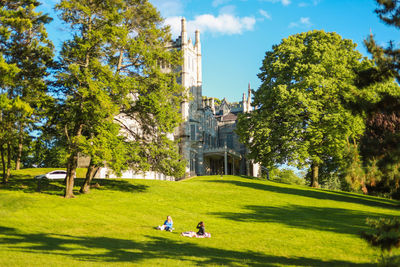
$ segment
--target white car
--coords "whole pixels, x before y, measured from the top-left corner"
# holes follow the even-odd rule
[[[67,174],[68,173],[64,170],[56,170],[45,174],[40,175],[33,177],[36,179],[51,179],[49,180],[58,179],[65,179]]]

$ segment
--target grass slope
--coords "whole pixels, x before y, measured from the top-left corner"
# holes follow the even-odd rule
[[[179,182],[140,180],[101,180],[101,189],[92,189],[90,194],[68,200],[61,198],[62,182],[53,181],[41,187],[41,193],[37,192],[37,183],[31,178],[43,170],[32,169],[15,172],[9,185],[0,187],[0,266],[91,266],[108,265],[112,266],[141,265],[156,266],[219,265],[242,266],[370,266],[379,257],[379,253],[359,238],[359,233],[367,229],[365,222],[366,217],[400,216],[399,202],[349,193],[326,191],[231,176],[217,176],[201,177]],[[193,230],[200,219],[205,222],[206,230],[212,234],[212,239],[193,239],[179,236],[181,231]],[[157,231],[153,228],[162,223],[167,215],[172,215],[175,229],[173,233]],[[77,184],[82,183],[83,179],[78,179]]]

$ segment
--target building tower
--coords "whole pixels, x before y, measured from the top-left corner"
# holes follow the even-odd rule
[[[195,33],[195,41],[194,45],[190,37],[188,39],[187,24],[185,18],[182,18],[181,23],[181,35],[175,43],[175,47],[181,50],[183,58],[181,83],[185,89],[185,99],[181,104],[182,124],[179,128],[179,132],[178,137],[181,141],[180,148],[181,153],[184,159],[188,161],[186,168],[186,176],[190,176],[197,171],[198,172],[199,166],[202,166],[202,153],[199,153],[198,145],[193,143],[200,141],[199,131],[200,126],[190,121],[198,121],[196,117],[197,111],[202,108],[202,60],[200,34],[198,30]]]

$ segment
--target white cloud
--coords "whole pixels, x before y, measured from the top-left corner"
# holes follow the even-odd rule
[[[195,31],[197,29],[204,33],[208,32],[213,34],[228,35],[241,34],[245,31],[253,30],[256,20],[254,17],[239,17],[229,14],[221,14],[216,17],[216,16],[209,14],[204,14],[195,17],[195,19],[187,22],[187,29],[189,34],[193,34]],[[170,17],[165,20],[165,23],[171,26],[172,35],[176,37],[180,35],[181,27],[181,17]]]
[[[233,14],[231,15],[235,14],[236,8],[236,6],[232,5],[226,5],[228,6],[221,7],[220,11],[219,9],[219,14]]]
[[[289,28],[301,27],[302,28],[308,28],[312,26],[313,24],[311,22],[309,17],[301,17],[299,21],[297,22],[293,22],[289,24]]]
[[[232,0],[213,0],[212,5],[214,7],[216,7],[230,2]]]
[[[271,20],[272,18],[270,14],[266,11],[262,9],[260,9],[259,12],[264,18]]]
[[[278,3],[278,2],[282,3],[282,5],[286,6],[291,4],[291,0],[263,0],[261,1],[267,2]]]
[[[313,5],[313,6],[317,6],[320,2],[322,0],[311,0],[313,1],[305,2],[301,2],[297,5],[300,7],[307,7]]]

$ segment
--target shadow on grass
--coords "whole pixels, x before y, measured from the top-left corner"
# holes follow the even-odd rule
[[[40,180],[34,179],[29,175],[13,175],[7,184],[0,184],[0,190],[16,191],[20,191],[28,193],[39,192],[46,194],[53,195],[63,195],[65,187],[64,180],[48,180],[44,179]],[[128,180],[100,179],[93,179],[92,184],[98,183],[101,186],[98,188],[94,188],[91,190],[111,190],[116,191],[137,193],[138,192],[145,192],[149,186],[143,185],[138,185],[132,184],[132,182]],[[74,193],[79,195],[79,188],[84,182],[84,178],[75,178],[75,184]]]
[[[259,206],[252,205],[243,207],[249,211],[247,212],[241,213],[221,212],[211,214],[230,220],[246,222],[260,222],[279,223],[287,225],[291,227],[298,228],[328,231],[339,233],[359,235],[361,232],[371,230],[366,224],[366,218],[377,218],[382,217],[382,214],[367,212],[363,212],[345,209],[337,208],[316,207],[292,205],[281,207]]]
[[[375,266],[372,264],[360,264],[338,260],[328,261],[317,259],[302,257],[288,258],[280,256],[266,255],[261,253],[250,251],[242,252],[220,248],[212,248],[199,245],[184,241],[183,236],[181,241],[175,241],[164,237],[146,236],[150,241],[144,242],[136,242],[131,240],[105,237],[97,237],[62,235],[41,233],[39,234],[32,234],[20,233],[15,228],[0,227],[0,245],[10,250],[28,253],[69,256],[75,260],[96,262],[101,263],[114,262],[139,264],[148,259],[175,260],[179,260],[185,265],[227,265],[270,266],[283,265],[288,266],[292,265],[301,266]]]
[[[261,190],[276,193],[284,194],[297,195],[297,196],[313,198],[317,199],[330,200],[349,203],[366,205],[371,207],[372,206],[398,210],[400,207],[400,202],[395,200],[385,199],[378,199],[370,196],[360,195],[355,195],[350,193],[337,191],[331,191],[318,189],[306,188],[302,189],[302,188],[287,187],[278,183],[277,182],[275,186],[272,182],[267,183],[256,180],[250,182],[246,182],[234,180],[207,180],[202,182],[220,183],[231,184],[238,186]]]

